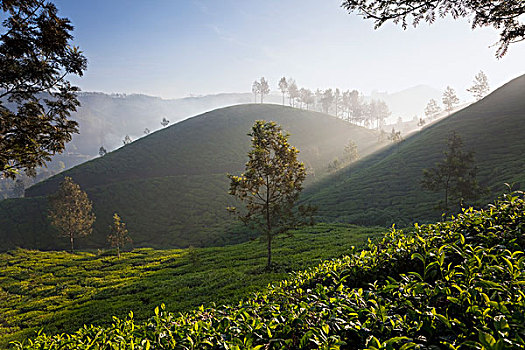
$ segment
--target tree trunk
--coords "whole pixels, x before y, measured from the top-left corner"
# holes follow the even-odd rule
[[[269,206],[270,202],[270,184],[268,176],[266,176],[266,215],[267,237],[267,248],[268,252],[267,263],[267,268],[270,269],[271,265],[271,252],[272,234],[270,216]]]
[[[445,217],[447,216],[448,212],[448,194],[449,186],[450,176],[447,176],[447,179],[445,185]]]
[[[267,238],[267,268],[269,269],[271,266],[271,247],[272,239],[271,234],[269,231]]]
[[[120,248],[117,244],[117,251],[118,259],[120,259]]]
[[[74,253],[74,243],[73,234],[68,235],[70,236],[71,254],[72,253]]]

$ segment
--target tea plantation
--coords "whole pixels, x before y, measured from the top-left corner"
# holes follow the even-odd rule
[[[278,238],[275,242],[274,258],[278,266],[273,272],[262,271],[266,261],[265,245],[259,240],[233,246],[213,248],[174,250],[137,249],[124,254],[119,261],[111,250],[101,254],[84,252],[73,254],[62,252],[45,252],[19,249],[0,255],[0,348],[5,348],[9,341],[32,336],[41,328],[50,333],[71,332],[86,324],[94,323],[98,325],[110,324],[113,316],[124,317],[132,310],[136,320],[146,320],[156,306],[165,303],[169,311],[176,312],[187,311],[202,304],[209,305],[235,302],[265,287],[271,282],[286,278],[289,272],[315,266],[322,260],[342,255],[354,245],[362,246],[369,237],[379,236],[380,229],[338,225],[319,224],[296,232],[293,238]]]
[[[132,312],[126,318],[114,318],[111,326],[84,326],[75,333],[54,335],[41,334],[36,338],[12,345],[16,349],[390,349],[523,349],[525,344],[525,204],[522,193],[513,192],[483,210],[466,210],[450,221],[415,227],[405,232],[392,229],[377,243],[370,242],[365,250],[359,252],[349,249],[347,256],[322,262],[316,267],[300,272],[236,304],[218,307],[201,307],[182,314],[172,314],[163,306],[155,309],[154,314],[147,322],[138,322]]]

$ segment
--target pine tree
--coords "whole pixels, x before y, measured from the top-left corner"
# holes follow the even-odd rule
[[[49,215],[52,225],[56,227],[63,236],[69,237],[70,240],[71,252],[74,253],[74,239],[78,237],[89,235],[92,231],[92,226],[95,220],[95,216],[92,211],[92,203],[85,192],[81,190],[80,186],[72,181],[71,177],[65,177],[57,192],[49,197],[49,202],[50,206]]]

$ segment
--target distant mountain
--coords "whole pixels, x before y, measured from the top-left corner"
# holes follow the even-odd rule
[[[475,152],[475,163],[478,168],[478,175],[481,185],[489,188],[489,192],[483,195],[480,203],[486,203],[505,190],[504,182],[523,189],[525,185],[525,102],[525,75],[509,82],[482,100],[438,121],[409,137],[398,145],[390,147],[374,154],[307,189],[304,198],[319,205],[319,214],[322,219],[364,224],[390,225],[394,223],[399,227],[414,222],[431,221],[440,217],[440,212],[435,209],[437,203],[442,199],[443,195],[424,191],[420,185],[423,169],[433,167],[437,161],[442,160],[448,136],[455,130],[463,139],[466,149]]]
[[[313,182],[327,171],[327,163],[342,155],[344,147],[350,139],[355,141],[362,156],[372,153],[382,146],[377,141],[377,133],[324,114],[275,105],[250,104],[219,109],[188,119],[153,133],[117,150],[61,173],[26,190],[26,198],[0,201],[0,249],[8,249],[16,246],[45,249],[56,249],[65,247],[67,242],[58,238],[55,231],[48,226],[46,196],[54,192],[63,176],[69,176],[79,183],[93,201],[97,217],[94,234],[81,242],[79,246],[97,248],[106,246],[106,238],[113,213],[117,212],[128,225],[135,246],[174,247],[217,245],[247,240],[246,234],[241,234],[230,225],[233,219],[228,216],[225,207],[233,202],[228,193],[227,173],[239,173],[243,170],[250,141],[247,135],[256,119],[274,120],[291,134],[290,142],[300,150],[300,159],[305,162],[311,174],[308,181]]]

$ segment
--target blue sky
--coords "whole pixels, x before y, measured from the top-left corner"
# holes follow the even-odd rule
[[[372,22],[366,21],[354,14],[349,15],[340,7],[340,0],[104,0],[55,0],[60,15],[70,18],[75,27],[75,44],[83,50],[89,61],[88,69],[84,77],[72,80],[85,91],[139,93],[170,98],[226,92],[250,92],[252,81],[265,75],[274,90],[280,76],[294,77],[299,85],[312,89],[334,87],[345,89],[357,89],[367,94],[375,90],[393,92],[424,83],[442,90],[448,85],[454,87],[464,99],[468,96],[464,91],[471,83],[475,74],[483,69],[494,88],[524,73],[525,43],[514,45],[503,59],[495,59],[496,47],[488,47],[498,41],[497,32],[489,27],[472,31],[467,20],[443,19],[432,25],[422,24],[418,28],[405,30],[391,24],[374,31]]]

